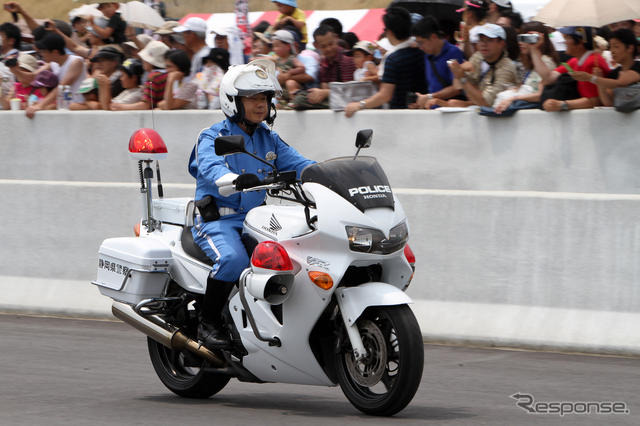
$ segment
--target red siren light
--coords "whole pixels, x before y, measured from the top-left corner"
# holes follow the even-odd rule
[[[158,160],[166,158],[168,153],[166,145],[160,135],[155,130],[148,128],[141,128],[133,133],[129,141],[129,152],[132,157],[138,160],[145,160],[147,161]]]

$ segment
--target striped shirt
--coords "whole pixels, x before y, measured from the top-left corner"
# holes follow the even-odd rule
[[[318,78],[320,83],[339,82],[346,82],[353,81],[353,76],[355,69],[353,58],[343,54],[343,51],[340,47],[336,57],[329,62],[326,57],[323,57],[320,64],[320,69]]]
[[[163,70],[155,70],[150,72],[144,85],[144,88],[142,100],[147,103],[152,103],[151,107],[155,108],[159,102],[163,100],[168,73]]]

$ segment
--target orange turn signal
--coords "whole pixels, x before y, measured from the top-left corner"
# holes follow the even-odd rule
[[[330,275],[324,272],[316,271],[309,271],[308,274],[309,277],[314,284],[324,290],[328,290],[333,287],[333,281]]]
[[[140,222],[139,222],[134,225],[133,229],[136,237],[139,237],[140,235],[140,226],[141,228]]]

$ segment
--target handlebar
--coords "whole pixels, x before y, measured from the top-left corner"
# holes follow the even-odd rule
[[[279,172],[272,176],[265,177],[262,181],[258,180],[256,181],[256,185],[249,185],[246,187],[241,189],[243,192],[261,190],[276,190],[285,188],[287,185],[292,184],[297,182],[297,176],[296,171],[287,171],[283,172]],[[244,179],[250,183],[251,179]]]

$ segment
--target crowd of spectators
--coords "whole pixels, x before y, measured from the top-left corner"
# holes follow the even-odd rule
[[[550,28],[539,22],[525,22],[508,0],[465,0],[459,28],[454,32],[433,16],[417,15],[397,6],[388,7],[383,17],[384,30],[378,40],[359,40],[354,33],[344,32],[339,19],[327,18],[313,32],[308,34],[305,15],[294,0],[273,0],[279,14],[274,23],[261,22],[252,28],[251,52],[230,46],[238,34],[235,28],[214,29],[212,46],[207,45],[208,23],[199,17],[188,18],[183,24],[170,20],[154,31],[135,29],[122,19],[117,2],[100,2],[97,7],[104,17],[75,17],[69,22],[34,18],[16,2],[6,2],[3,9],[13,15],[14,21],[0,24],[0,108],[23,109],[30,118],[43,109],[95,110],[196,109],[220,109],[219,85],[229,66],[259,57],[274,60],[283,92],[276,107],[296,110],[329,108],[330,83],[367,82],[375,89],[371,96],[346,103],[345,114],[351,116],[363,108],[428,109],[477,106],[488,115],[507,115],[523,108],[541,108],[547,111],[562,111],[614,105],[615,89],[640,83],[640,63],[637,59],[640,21],[631,19],[600,28],[580,27]],[[165,16],[164,2],[152,0],[145,1]]]

